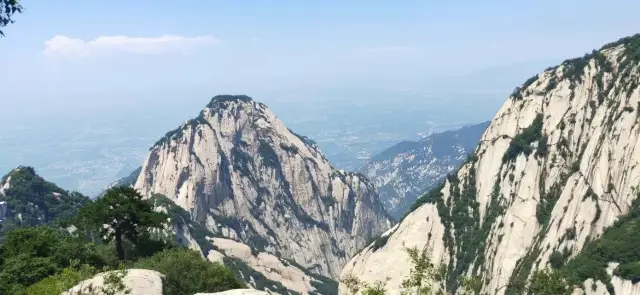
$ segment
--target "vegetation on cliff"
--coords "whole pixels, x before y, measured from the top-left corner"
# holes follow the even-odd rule
[[[0,202],[6,202],[7,206],[5,215],[0,224],[0,245],[6,234],[13,229],[36,226],[53,222],[54,220],[67,219],[77,215],[80,208],[90,202],[89,198],[77,192],[69,192],[46,180],[39,176],[33,168],[24,166],[16,168],[4,177],[0,183],[3,188],[0,194]]]

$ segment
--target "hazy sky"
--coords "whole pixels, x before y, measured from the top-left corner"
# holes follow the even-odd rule
[[[636,32],[640,26],[640,0],[617,0],[613,6],[601,1],[580,0],[502,1],[243,1],[84,0],[24,0],[25,13],[14,18],[18,21],[5,29],[7,37],[0,39],[0,100],[4,117],[26,111],[75,111],[91,105],[111,106],[154,102],[168,104],[197,99],[200,106],[206,104],[206,98],[221,93],[244,93],[254,96],[269,92],[311,93],[323,89],[400,89],[422,92],[441,90],[444,81],[472,79],[473,84],[455,83],[455,92],[475,87],[486,81],[499,82],[522,73],[520,65],[543,69],[549,63],[582,54],[590,49]]]

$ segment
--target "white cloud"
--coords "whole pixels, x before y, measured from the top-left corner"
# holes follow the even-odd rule
[[[57,57],[62,56],[71,57],[86,56],[100,54],[158,54],[174,52],[183,53],[187,53],[196,47],[218,43],[219,40],[211,36],[186,37],[173,35],[166,35],[158,37],[139,37],[117,36],[101,36],[89,41],[69,37],[60,35],[56,36],[45,42],[44,54],[51,57]]]

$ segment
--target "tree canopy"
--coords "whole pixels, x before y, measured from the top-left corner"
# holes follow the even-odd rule
[[[181,249],[171,249],[157,253],[151,257],[139,260],[134,266],[138,268],[155,270],[165,275],[166,279],[164,288],[166,295],[194,294],[200,292],[220,292],[231,289],[246,288],[246,286],[239,281],[231,270],[219,263],[213,263],[206,260],[196,251]]]
[[[1,28],[5,27],[9,24],[15,21],[12,17],[17,13],[22,13],[23,9],[18,0],[0,0],[0,37],[5,35]]]
[[[102,267],[104,263],[98,254],[94,245],[72,237],[59,230],[49,227],[41,226],[14,230],[8,233],[5,241],[0,248],[0,294],[12,294],[51,275],[55,274],[58,270],[69,266],[72,259],[80,262]]]
[[[100,228],[101,237],[108,241],[115,240],[115,244],[117,255],[120,260],[125,260],[124,244],[123,237],[135,244],[142,233],[143,233],[149,228],[162,228],[167,220],[168,216],[166,214],[154,211],[152,205],[144,199],[142,195],[133,188],[125,186],[108,189],[104,196],[82,208],[80,212],[80,218],[85,221],[91,226],[95,228]]]

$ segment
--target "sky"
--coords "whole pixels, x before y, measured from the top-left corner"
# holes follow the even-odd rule
[[[27,114],[54,113],[70,114],[87,110],[102,111],[125,107],[133,109],[151,104],[166,108],[190,105],[196,110],[203,106],[208,98],[221,93],[244,93],[256,98],[277,96],[313,99],[314,94],[333,89],[349,90],[436,93],[451,91],[494,91],[498,89],[506,94],[517,85],[511,85],[561,60],[579,55],[603,44],[634,33],[640,26],[640,1],[618,0],[615,6],[592,0],[538,1],[359,1],[230,1],[198,0],[181,2],[158,0],[122,1],[23,0],[24,13],[15,17],[16,22],[4,29],[7,38],[0,39],[0,100],[3,118],[23,117]]]

